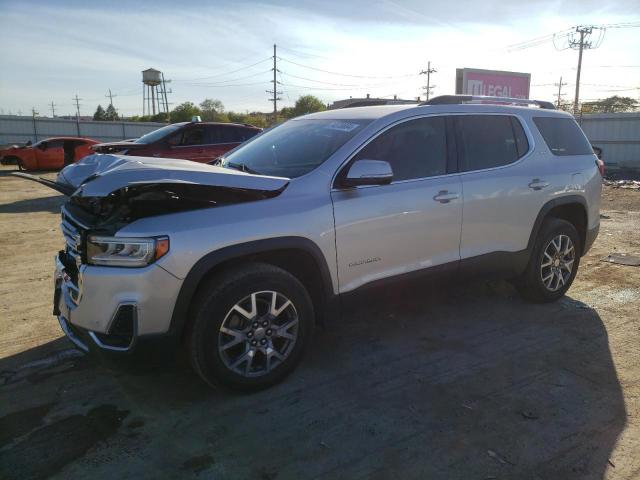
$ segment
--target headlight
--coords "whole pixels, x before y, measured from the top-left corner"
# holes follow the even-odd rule
[[[169,237],[145,238],[138,238],[94,236],[88,236],[87,243],[86,255],[88,264],[107,266],[136,267],[143,267],[164,256],[169,250]]]

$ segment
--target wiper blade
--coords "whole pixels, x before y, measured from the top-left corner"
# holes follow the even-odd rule
[[[248,173],[257,175],[261,174],[257,171],[252,169],[245,164],[241,163],[228,162],[223,165],[224,166],[228,167]]]

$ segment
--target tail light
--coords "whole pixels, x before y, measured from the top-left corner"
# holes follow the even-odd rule
[[[603,160],[599,159],[597,159],[596,162],[599,172],[602,177],[604,177],[605,173],[605,164]]]

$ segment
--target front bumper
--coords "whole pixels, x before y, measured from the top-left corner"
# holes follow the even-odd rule
[[[54,293],[54,312],[64,332],[74,344],[86,351],[95,346],[99,349],[125,352],[133,350],[141,337],[159,336],[168,333],[174,306],[181,285],[181,281],[157,265],[134,269],[130,268],[102,267],[81,265],[75,279],[68,275],[62,258],[64,251],[55,256]]]

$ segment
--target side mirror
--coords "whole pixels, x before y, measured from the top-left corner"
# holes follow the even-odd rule
[[[372,160],[362,159],[354,162],[350,167],[346,175],[339,184],[344,187],[353,187],[365,185],[385,185],[391,183],[393,176],[393,172],[391,166],[388,162],[379,160]]]

